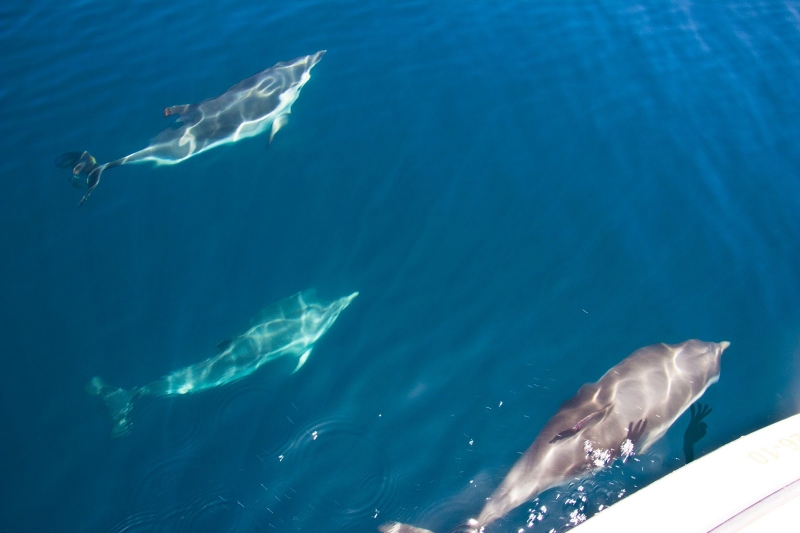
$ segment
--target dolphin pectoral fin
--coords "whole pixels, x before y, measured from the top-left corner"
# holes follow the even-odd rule
[[[587,424],[590,420],[599,418],[601,419],[613,408],[613,402],[603,408],[591,413],[582,419],[571,428],[559,432],[549,443],[554,443],[554,442],[572,437],[578,434]]]
[[[305,363],[307,360],[313,348],[309,348],[307,351],[302,354],[295,369],[292,372],[292,374],[296,373]]]
[[[269,143],[271,143],[275,135],[288,121],[288,112],[284,112],[276,117],[273,122],[269,139]]]
[[[175,115],[183,115],[187,113],[191,108],[192,104],[181,105],[173,106],[165,108],[163,112],[165,118]]]

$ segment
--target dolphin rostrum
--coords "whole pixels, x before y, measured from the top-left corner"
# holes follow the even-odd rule
[[[323,302],[314,297],[313,291],[303,291],[276,303],[264,310],[255,317],[246,331],[217,345],[218,354],[203,361],[175,371],[149,384],[130,390],[109,386],[100,377],[93,377],[87,386],[87,393],[101,396],[114,423],[112,433],[115,437],[125,435],[130,431],[132,403],[136,398],[147,395],[165,397],[195,393],[239,380],[251,374],[264,364],[280,357],[296,357],[298,361],[293,373],[300,369],[306,362],[315,344],[356,296],[358,292],[331,302]]]
[[[726,341],[718,343],[689,340],[678,344],[658,344],[640,348],[605,373],[598,382],[583,385],[574,397],[565,402],[544,427],[532,444],[513,466],[501,484],[491,495],[478,517],[467,522],[468,530],[476,532],[548,489],[564,484],[593,470],[608,466],[620,455],[624,460],[635,453],[645,452],[719,377],[721,353],[731,344]],[[432,533],[427,530],[391,521],[378,528],[384,533]]]
[[[57,157],[56,166],[73,169],[72,184],[78,188],[88,184],[88,189],[78,205],[85,201],[98,184],[102,173],[105,169],[131,163],[150,161],[157,165],[178,163],[215,147],[260,134],[270,128],[270,143],[274,136],[287,121],[292,105],[298,97],[301,89],[310,78],[310,70],[321,60],[324,50],[311,55],[303,56],[287,62],[281,62],[238,83],[220,95],[197,104],[177,105],[164,109],[164,117],[179,116],[178,121],[157,135],[146,148],[105,164],[98,164],[93,156],[87,152],[69,152]]]

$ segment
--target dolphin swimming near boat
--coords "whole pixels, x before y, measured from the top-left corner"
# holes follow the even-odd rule
[[[619,455],[625,460],[636,453],[643,453],[666,432],[671,425],[719,378],[721,354],[731,343],[724,341],[719,343],[688,340],[678,344],[658,344],[640,348],[605,373],[598,382],[583,385],[574,397],[566,401],[544,427],[532,444],[513,466],[501,484],[488,499],[478,517],[467,522],[467,531],[477,532],[548,489],[562,485],[593,470],[609,466]],[[427,530],[391,521],[379,527],[382,533],[433,533]]]
[[[108,163],[98,164],[93,156],[87,152],[69,152],[57,157],[56,165],[62,168],[72,168],[72,184],[79,188],[88,185],[88,190],[77,205],[82,205],[97,186],[104,170],[126,164],[150,161],[158,165],[175,164],[220,145],[233,143],[242,139],[258,135],[270,129],[270,143],[277,132],[286,124],[292,105],[297,99],[303,86],[310,78],[310,71],[320,60],[326,51],[322,50],[312,55],[303,56],[287,62],[281,62],[238,83],[220,95],[197,104],[177,105],[164,109],[164,117],[179,116],[178,121],[157,135],[148,147]]]
[[[191,394],[231,383],[250,375],[267,362],[283,357],[297,357],[296,372],[305,364],[315,344],[356,296],[358,292],[331,302],[325,302],[317,299],[312,291],[303,291],[276,303],[261,312],[253,319],[245,332],[217,345],[218,353],[213,357],[173,372],[149,384],[130,390],[109,386],[99,377],[92,378],[87,386],[87,393],[102,397],[114,425],[111,433],[116,437],[124,435],[130,431],[132,402],[142,396],[170,397]]]

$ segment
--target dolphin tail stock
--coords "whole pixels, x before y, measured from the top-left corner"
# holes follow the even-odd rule
[[[98,164],[95,158],[87,151],[81,152],[68,152],[60,155],[56,160],[56,166],[63,168],[72,168],[72,173],[71,182],[75,188],[89,187],[88,189],[77,205],[82,205],[99,183],[102,172],[110,165],[108,164]]]
[[[104,403],[108,416],[113,420],[112,437],[120,437],[129,433],[131,429],[131,425],[130,415],[132,408],[132,402],[140,393],[136,390],[130,391],[117,387],[113,387],[106,384],[102,378],[94,376],[86,386],[86,391],[93,396],[100,396]]]

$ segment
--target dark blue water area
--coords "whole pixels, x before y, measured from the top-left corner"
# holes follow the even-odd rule
[[[0,132],[2,139],[0,214],[0,298],[2,431],[0,438],[0,531],[366,532],[391,519],[442,532],[479,513],[483,503],[561,403],[640,346],[695,338],[732,343],[723,356],[721,378],[702,398],[713,407],[699,455],[800,410],[800,6],[799,2],[662,3],[467,2],[24,2],[12,0],[0,6]],[[87,149],[103,163],[140,149],[164,127],[163,107],[200,101],[275,63],[326,49],[286,124],[267,149],[267,135],[224,146],[174,166],[133,165],[109,170],[85,206],[54,159],[62,152]],[[128,389],[214,355],[216,343],[240,332],[261,307],[309,287],[328,300],[361,292],[318,344],[300,372],[276,361],[238,383],[176,399],[143,398],[134,405],[132,433],[115,439],[99,402],[83,390],[92,375]],[[568,530],[570,513],[582,504],[585,515],[681,465],[685,416],[640,460],[586,481],[587,502],[564,503],[577,484],[554,489],[486,529],[493,532],[525,530],[531,509],[549,508],[533,530]]]

